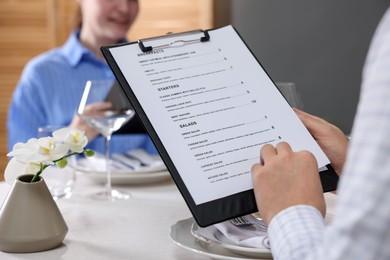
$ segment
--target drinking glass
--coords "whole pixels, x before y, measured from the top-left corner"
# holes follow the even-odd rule
[[[304,106],[300,95],[298,91],[297,90],[295,83],[291,82],[276,82],[276,84],[278,88],[291,106],[299,109],[302,110]]]
[[[127,107],[123,106],[119,107],[115,105],[115,100],[111,101],[112,106],[108,108],[105,104],[114,92],[118,93],[117,89],[119,86],[115,84],[115,81],[107,80],[89,80],[86,84],[77,112],[78,115],[86,122],[100,133],[102,134],[105,140],[105,158],[107,179],[106,188],[104,191],[100,192],[94,196],[96,198],[110,200],[128,199],[130,196],[129,194],[112,189],[111,182],[111,170],[110,151],[109,151],[112,134],[119,129],[136,114],[130,106]]]

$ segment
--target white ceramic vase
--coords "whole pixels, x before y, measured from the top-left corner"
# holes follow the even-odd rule
[[[25,253],[43,251],[51,249],[60,245],[68,232],[68,228],[43,178],[36,182],[31,183],[32,175],[22,175],[17,178],[11,188],[0,210],[0,250],[5,252],[20,253]]]

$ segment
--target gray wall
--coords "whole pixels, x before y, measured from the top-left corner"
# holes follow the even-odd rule
[[[276,81],[290,81],[295,82],[304,102],[304,109],[308,112],[322,117],[337,125],[346,133],[350,132],[359,96],[362,68],[372,35],[381,17],[389,4],[390,0],[329,0],[325,1],[311,0],[231,0],[231,21],[270,75]]]

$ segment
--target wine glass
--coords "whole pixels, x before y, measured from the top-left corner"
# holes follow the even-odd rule
[[[276,84],[278,88],[291,106],[297,108],[301,110],[303,110],[304,107],[303,102],[299,93],[297,90],[295,83],[291,82],[276,82]]]
[[[114,80],[91,80],[86,83],[82,97],[78,108],[77,113],[81,118],[100,133],[102,134],[105,139],[105,156],[107,180],[106,186],[106,190],[98,193],[94,197],[99,199],[114,200],[128,199],[130,196],[129,194],[112,189],[111,182],[111,174],[110,145],[110,141],[113,133],[119,129],[136,114],[130,105],[126,106],[119,106],[115,99],[124,98],[116,93],[116,97],[112,98],[114,94],[121,90]],[[107,107],[107,102],[111,102],[111,106]]]

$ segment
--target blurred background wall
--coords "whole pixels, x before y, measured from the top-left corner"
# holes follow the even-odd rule
[[[231,0],[231,21],[270,75],[276,81],[294,81],[303,99],[304,110],[322,117],[342,128],[345,133],[350,132],[359,96],[362,68],[372,35],[379,20],[389,4],[390,0],[377,0],[373,1],[359,0],[295,0],[291,1],[281,0]]]

